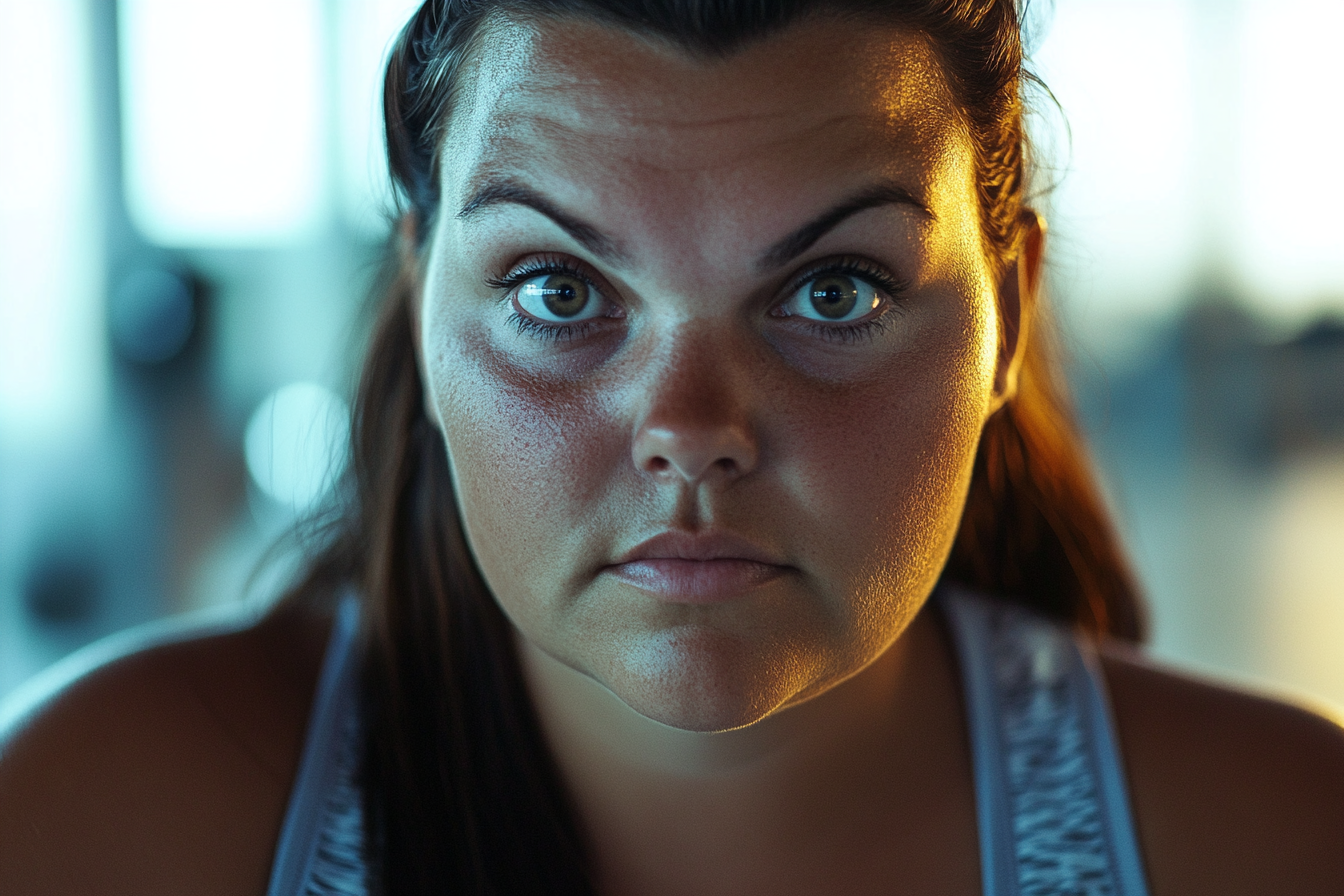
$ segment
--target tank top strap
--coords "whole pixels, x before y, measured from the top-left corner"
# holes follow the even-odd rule
[[[935,598],[949,624],[960,667],[972,746],[984,896],[1040,896],[1063,893],[1115,896],[1148,896],[1146,881],[1129,806],[1127,789],[1107,696],[1092,645],[1061,626],[1014,605],[944,585]]]
[[[359,605],[354,594],[345,594],[340,601],[329,638],[309,718],[303,750],[282,827],[267,893],[273,896],[365,896],[368,890],[361,791],[357,780],[360,757],[361,729],[358,695],[358,651]]]

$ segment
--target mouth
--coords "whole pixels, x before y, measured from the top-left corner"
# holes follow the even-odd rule
[[[728,601],[795,570],[768,552],[745,539],[726,533],[693,533],[670,531],[651,538],[623,554],[613,563],[604,567],[602,572],[669,603],[688,604],[712,604]]]

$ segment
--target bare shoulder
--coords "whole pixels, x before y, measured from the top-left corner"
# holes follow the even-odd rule
[[[1253,695],[1164,669],[1119,644],[1102,648],[1102,662],[1117,720],[1140,840],[1155,896],[1182,894],[1344,893],[1344,730],[1337,723],[1301,707]]]
[[[0,892],[20,894],[71,893],[263,893],[276,838],[294,773],[328,626],[322,613],[286,606],[257,621],[181,635],[99,664],[74,679],[0,736]]]

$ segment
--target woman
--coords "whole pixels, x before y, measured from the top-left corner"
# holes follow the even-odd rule
[[[353,498],[337,534],[295,594],[257,624],[144,649],[82,677],[8,738],[1,775],[0,883],[7,892],[581,892],[612,893],[1344,893],[1344,735],[1318,716],[1155,670],[1126,646],[1143,635],[1137,596],[1053,382],[1039,294],[1044,225],[1026,206],[1018,15],[1010,0],[785,3],[582,0],[425,3],[394,47],[385,93],[391,171],[409,200],[357,401]]]

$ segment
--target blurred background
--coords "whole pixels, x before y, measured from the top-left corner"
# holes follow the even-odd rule
[[[363,337],[362,308],[389,225],[377,86],[389,41],[417,4],[399,0],[0,0],[0,694],[95,637],[157,617],[272,595],[286,576],[284,561],[252,576],[266,548],[323,495],[344,462],[347,402]],[[1340,0],[1063,0],[1035,4],[1029,25],[1034,68],[1052,88],[1064,113],[1037,94],[1031,119],[1050,234],[1050,291],[1063,323],[1075,394],[1112,502],[1151,600],[1157,657],[1339,712],[1344,705],[1344,179],[1339,176],[1344,78],[1336,43],[1344,25]]]

